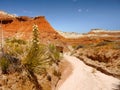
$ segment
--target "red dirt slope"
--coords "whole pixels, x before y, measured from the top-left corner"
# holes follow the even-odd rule
[[[13,16],[2,11],[2,14],[0,11],[0,19],[5,38],[11,37],[15,37],[16,35],[16,37],[28,39],[31,38],[32,34],[32,28],[33,30],[32,26],[35,24],[37,24],[39,29],[41,41],[44,43],[48,43],[51,42],[63,45],[64,44],[63,40],[64,42],[65,38],[58,34],[54,29],[49,23],[46,19],[45,16],[29,17],[25,16],[13,17]]]

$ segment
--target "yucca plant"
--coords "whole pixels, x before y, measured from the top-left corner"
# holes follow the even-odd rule
[[[48,58],[45,45],[39,43],[39,37],[38,36],[39,34],[37,25],[34,25],[33,28],[33,37],[32,44],[29,50],[27,55],[23,60],[23,64],[26,65],[27,68],[32,71],[36,71],[37,66],[38,67],[42,67],[40,68],[38,69],[40,69],[44,66],[45,66],[49,63],[47,62],[48,60],[47,61]]]
[[[28,53],[25,58],[23,58],[22,62],[23,66],[28,73],[30,80],[32,80],[32,81],[35,85],[37,90],[42,90],[42,88],[40,84],[38,83],[37,78],[35,75],[35,73],[39,74],[40,75],[47,74],[47,68],[49,68],[49,63],[50,61],[46,46],[42,44],[40,44],[39,39],[39,34],[37,25],[34,25],[33,28],[33,38],[31,46],[28,52]]]
[[[26,56],[22,59],[22,63],[23,67],[26,71],[27,73],[28,71],[28,75],[30,79],[35,85],[37,90],[42,90],[42,88],[40,84],[38,82],[37,78],[35,74],[36,73],[40,75],[44,75],[47,76],[49,72],[50,66],[51,68],[53,64],[57,64],[55,65],[57,66],[60,59],[60,54],[57,50],[55,46],[51,44],[48,46],[45,45],[40,43],[39,40],[39,33],[37,25],[34,25],[33,28],[33,36],[32,43],[28,52]],[[57,72],[59,71],[57,70],[56,70]],[[54,70],[53,71],[54,73]]]
[[[23,58],[22,63],[23,67],[26,71],[28,74],[29,78],[34,84],[36,88],[36,90],[42,90],[42,88],[40,84],[38,82],[37,78],[35,74],[36,68],[40,66],[39,63],[39,52],[40,54],[39,49],[39,42],[38,33],[38,29],[37,25],[34,25],[33,28],[33,36],[32,45],[29,50],[26,56],[26,57]]]

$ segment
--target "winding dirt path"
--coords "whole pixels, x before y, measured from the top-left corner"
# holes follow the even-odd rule
[[[98,71],[91,67],[86,65],[81,61],[75,57],[67,55],[64,55],[65,60],[66,60],[72,64],[72,69],[73,67],[71,75],[70,74],[67,78],[62,84],[58,86],[56,90],[119,90],[118,87],[119,84],[120,86],[120,80],[117,79],[111,76],[105,75],[107,74],[102,73],[99,71]]]

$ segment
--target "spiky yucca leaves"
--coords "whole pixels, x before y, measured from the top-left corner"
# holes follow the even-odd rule
[[[38,82],[37,78],[35,74],[36,73],[41,74],[39,75],[45,74],[47,73],[46,69],[47,69],[49,65],[49,61],[47,51],[45,46],[39,43],[39,34],[37,25],[34,25],[33,28],[33,37],[32,44],[29,50],[27,55],[26,56],[22,61],[23,66],[28,73],[29,78],[34,84],[36,88],[36,90],[42,90],[42,87]]]
[[[51,59],[50,63],[52,68],[53,68],[52,72],[54,76],[55,76],[59,79],[56,81],[55,87],[56,87],[61,77],[61,71],[60,73],[58,66],[59,68],[59,63],[62,56],[61,55],[59,50],[57,50],[56,46],[52,44],[51,43],[48,47],[49,53],[49,58]]]
[[[45,74],[46,72],[46,70],[49,66],[49,61],[50,63],[49,58],[49,57],[46,51],[46,47],[43,45],[39,45],[37,48],[37,50],[33,47],[32,46],[28,54],[25,58],[25,60],[24,58],[22,62],[30,72],[31,71],[32,71],[39,74]]]
[[[49,53],[49,57],[51,60],[52,65],[54,63],[58,65],[60,61],[60,56],[61,58],[60,53],[57,49],[55,45],[51,44],[48,46]]]
[[[35,84],[36,88],[36,89],[41,90],[42,88],[40,84],[39,86],[39,84],[36,78],[38,78],[35,75],[35,73],[42,75],[46,75],[46,77],[49,72],[49,70],[53,65],[54,63],[57,66],[60,59],[60,54],[57,50],[55,46],[51,44],[48,46],[41,44],[40,45],[39,38],[39,34],[37,25],[34,25],[33,28],[33,38],[32,43],[27,55],[25,55],[27,56],[23,58],[22,61],[23,66],[28,73],[31,80],[36,82],[32,82]],[[54,69],[53,72],[56,71],[58,72],[58,70]]]
[[[26,68],[30,71],[31,71],[41,74],[45,73],[46,70],[44,70],[48,67],[49,63],[48,65],[49,60],[48,57],[46,50],[47,52],[45,45],[40,44],[39,41],[39,37],[38,36],[39,34],[37,25],[34,25],[33,28],[33,36],[32,45],[29,50],[27,55],[26,56],[22,61],[23,65],[25,65]]]

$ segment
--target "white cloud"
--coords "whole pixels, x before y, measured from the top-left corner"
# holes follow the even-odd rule
[[[82,8],[81,10],[79,7],[78,12],[82,12]]]
[[[17,16],[19,15],[14,13],[14,14],[12,15]]]
[[[87,12],[90,10],[86,9],[86,13]]]
[[[89,12],[89,9],[84,9],[78,8],[78,10],[77,10],[79,13],[84,12]]]
[[[30,14],[34,12],[32,12],[27,10],[23,10],[24,13],[29,13]]]

